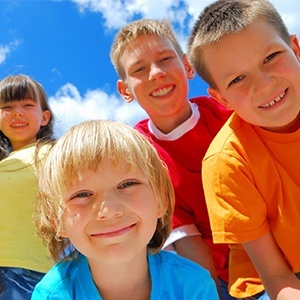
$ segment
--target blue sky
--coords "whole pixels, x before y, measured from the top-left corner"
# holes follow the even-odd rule
[[[117,76],[110,61],[109,55],[110,47],[117,30],[128,22],[138,18],[167,18],[171,20],[184,50],[187,37],[194,22],[200,12],[211,0],[87,0],[67,0],[63,1],[55,0],[0,0],[0,79],[12,74],[22,73],[31,76],[44,86],[56,118],[56,133],[58,137],[71,126],[84,120],[98,118],[119,120],[132,125],[147,115],[134,103],[127,104],[121,99],[116,90],[116,84]],[[291,33],[295,33],[300,37],[299,6],[298,0],[270,0],[282,15]],[[206,94],[206,85],[199,77],[190,81],[190,97]]]

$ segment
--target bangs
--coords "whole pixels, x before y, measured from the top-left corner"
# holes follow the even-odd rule
[[[0,102],[1,104],[6,103],[12,101],[19,101],[29,99],[34,100],[32,101],[37,102],[37,96],[35,91],[35,87],[29,84],[25,81],[23,82],[19,82],[9,81],[4,84],[1,89],[0,96]]]
[[[140,169],[151,178],[155,173],[155,168],[153,164],[153,160],[155,156],[154,152],[148,141],[135,130],[124,125],[120,126],[113,122],[89,121],[73,127],[62,137],[58,141],[51,150],[51,159],[47,156],[44,170],[47,169],[45,176],[51,185],[55,184],[59,194],[64,194],[68,185],[78,178],[78,173],[83,167],[94,171],[104,163],[109,160],[113,168],[121,170],[125,169],[133,173],[136,169]]]

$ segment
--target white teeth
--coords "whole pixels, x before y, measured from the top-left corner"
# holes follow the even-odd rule
[[[284,96],[285,95],[285,91],[275,99],[272,101],[264,105],[260,106],[261,108],[265,108],[270,107],[274,105],[280,101]]]
[[[25,125],[26,124],[16,124],[12,125],[12,127],[21,127]]]
[[[157,90],[150,94],[153,96],[156,97],[161,97],[166,95],[171,91],[173,90],[173,86],[168,86],[170,87],[167,87]]]

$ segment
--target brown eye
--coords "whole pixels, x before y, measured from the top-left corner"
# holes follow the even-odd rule
[[[230,82],[228,86],[230,86],[237,83],[243,79],[245,77],[241,75],[237,77]]]
[[[264,63],[265,63],[271,60],[279,54],[279,52],[274,52],[276,53],[273,53],[267,57],[266,58],[264,61]]]

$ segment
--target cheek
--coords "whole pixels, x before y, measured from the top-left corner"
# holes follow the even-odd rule
[[[82,220],[84,220],[84,216],[83,216],[82,212],[75,208],[70,209],[69,207],[65,213],[64,212],[63,220],[66,229],[70,229],[75,228],[79,226]]]

